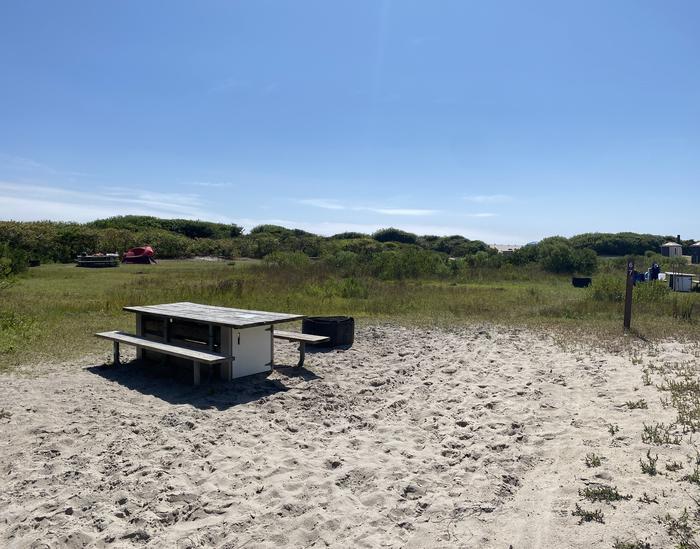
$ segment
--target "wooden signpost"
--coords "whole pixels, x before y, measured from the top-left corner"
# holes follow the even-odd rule
[[[626,292],[625,297],[624,320],[624,331],[629,331],[631,323],[632,303],[634,280],[634,262],[630,260],[627,265],[627,269]]]

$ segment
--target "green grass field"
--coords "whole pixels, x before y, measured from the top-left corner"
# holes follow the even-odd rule
[[[174,260],[152,265],[124,265],[114,269],[84,269],[62,264],[51,264],[32,269],[0,292],[0,369],[41,361],[59,361],[74,358],[107,344],[91,336],[96,331],[115,329],[133,330],[133,316],[122,311],[122,306],[180,301],[189,301],[235,307],[307,314],[343,314],[402,323],[448,326],[460,323],[487,322],[533,327],[561,332],[579,338],[603,339],[618,338],[622,333],[622,303],[617,300],[594,298],[591,290],[572,288],[569,277],[537,273],[492,280],[488,271],[469,279],[391,281],[343,278],[319,264],[299,270],[272,268],[250,261],[232,263]],[[681,294],[652,292],[642,289],[634,309],[633,326],[637,335],[650,339],[665,337],[697,338],[700,333],[700,294]]]

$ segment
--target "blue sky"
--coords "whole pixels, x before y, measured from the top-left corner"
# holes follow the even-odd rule
[[[265,1],[187,2],[6,0],[0,4],[0,218],[83,220],[129,213],[238,222],[248,228],[260,223],[276,223],[327,234],[394,226],[424,234],[459,234],[493,243],[520,243],[555,234],[631,230],[700,238],[698,212],[700,177],[700,3],[694,0],[488,1]]]

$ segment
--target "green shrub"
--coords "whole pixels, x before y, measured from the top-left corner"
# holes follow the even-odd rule
[[[137,242],[136,246],[143,246],[148,245],[152,246],[156,254],[156,257],[165,259],[190,256],[189,249],[190,240],[184,236],[169,232],[162,229],[148,229],[134,234],[134,242]]]
[[[538,251],[538,258],[544,270],[555,273],[579,273],[585,275],[589,275],[596,271],[597,265],[597,254],[592,250],[587,248],[581,249],[575,249],[564,237],[551,237],[544,240],[537,245]]]
[[[418,238],[417,242],[421,247],[435,251],[447,254],[452,257],[463,257],[474,254],[480,251],[488,252],[493,250],[488,245],[481,241],[476,240],[472,241],[460,235],[455,235],[442,237],[427,235]]]
[[[505,260],[506,256],[499,254],[493,250],[488,252],[482,250],[464,258],[464,261],[467,266],[478,269],[499,269],[502,265],[507,264]]]
[[[506,258],[509,262],[515,265],[523,265],[536,262],[538,259],[538,245],[534,244],[528,244],[516,250]]]
[[[693,312],[696,304],[693,299],[685,296],[681,297],[674,295],[672,302],[672,313],[673,317],[684,321],[691,322],[693,321]]]
[[[624,301],[626,281],[624,276],[604,275],[600,275],[593,278],[591,285],[587,288],[588,294],[588,298],[594,301],[607,302],[619,302]]]
[[[587,248],[585,249],[575,249],[573,253],[574,264],[573,265],[574,271],[583,275],[591,275],[596,271],[598,262],[597,255],[593,250]]]
[[[579,249],[588,248],[601,255],[621,256],[633,254],[637,255],[641,255],[650,250],[659,251],[661,244],[670,239],[672,237],[656,235],[631,233],[585,233],[574,236],[568,240],[572,247]]]
[[[633,298],[635,302],[644,303],[662,303],[667,301],[672,293],[672,291],[666,282],[659,281],[648,281],[650,282],[641,283],[636,285],[633,292]]]
[[[339,233],[329,237],[334,240],[349,240],[354,239],[369,238],[369,235],[357,232],[342,232],[344,233]]]
[[[284,252],[278,251],[266,255],[263,260],[266,265],[272,267],[294,269],[302,269],[310,265],[310,260],[308,256],[300,252]]]
[[[334,254],[325,258],[326,263],[332,267],[346,272],[350,272],[360,266],[360,258],[358,254],[354,252],[346,250],[340,250]]]
[[[384,250],[384,245],[376,240],[369,238],[363,238],[359,239],[354,239],[342,242],[342,250],[353,252],[359,255],[369,256],[370,255]]]
[[[396,242],[408,244],[415,244],[418,239],[417,235],[398,229],[392,227],[376,231],[371,237],[380,242]]]
[[[370,274],[382,279],[399,280],[407,278],[417,278],[431,276],[444,276],[449,275],[450,270],[446,263],[446,258],[440,254],[419,249],[411,248],[379,252],[373,257],[370,266]]]
[[[28,260],[27,255],[23,250],[10,247],[10,245],[6,243],[0,243],[0,279],[6,278],[10,276],[21,272],[27,269],[28,265]]]
[[[17,348],[22,347],[33,336],[35,328],[35,322],[32,320],[17,314],[11,311],[6,311],[0,310],[0,355],[13,352]]]
[[[349,278],[343,280],[340,284],[340,296],[346,298],[353,298],[366,299],[370,293],[366,283],[360,280],[353,278]]]
[[[98,220],[86,224],[84,226],[99,229],[108,229],[126,231],[131,233],[151,229],[160,229],[179,234],[188,238],[213,238],[218,239],[239,237],[242,233],[242,229],[239,225],[217,223],[205,221],[185,219],[163,219],[151,216],[124,215]]]

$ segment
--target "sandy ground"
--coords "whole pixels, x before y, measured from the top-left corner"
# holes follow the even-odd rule
[[[649,348],[633,361],[628,352],[611,353],[583,346],[563,348],[546,335],[508,328],[476,327],[447,332],[380,325],[359,328],[352,350],[308,354],[306,368],[281,367],[271,374],[226,384],[205,382],[199,389],[149,373],[137,362],[114,369],[96,366],[110,355],[107,343],[103,355],[85,358],[80,364],[46,366],[34,378],[18,373],[0,376],[0,547],[324,547],[451,547],[520,548],[612,547],[614,540],[647,540],[653,548],[673,546],[665,525],[655,517],[697,509],[699,486],[680,479],[694,468],[695,450],[687,435],[680,445],[649,446],[641,442],[642,422],[674,422],[675,409],[662,407],[656,387],[642,384],[642,368],[652,362],[697,361],[697,346],[668,343]],[[613,485],[632,499],[611,503],[586,501],[577,491],[601,483]],[[577,503],[584,509],[601,509],[605,523],[583,523],[571,513]],[[661,473],[653,477],[641,473],[639,461],[651,447]],[[286,365],[296,363],[295,347],[280,342],[275,357]],[[592,451],[604,458],[601,467],[587,468],[583,457]],[[630,410],[622,403],[644,398],[650,408]],[[664,463],[678,459],[685,467],[679,472],[664,471]],[[607,424],[618,424],[619,432],[611,436]],[[639,501],[645,492],[652,503]]]

